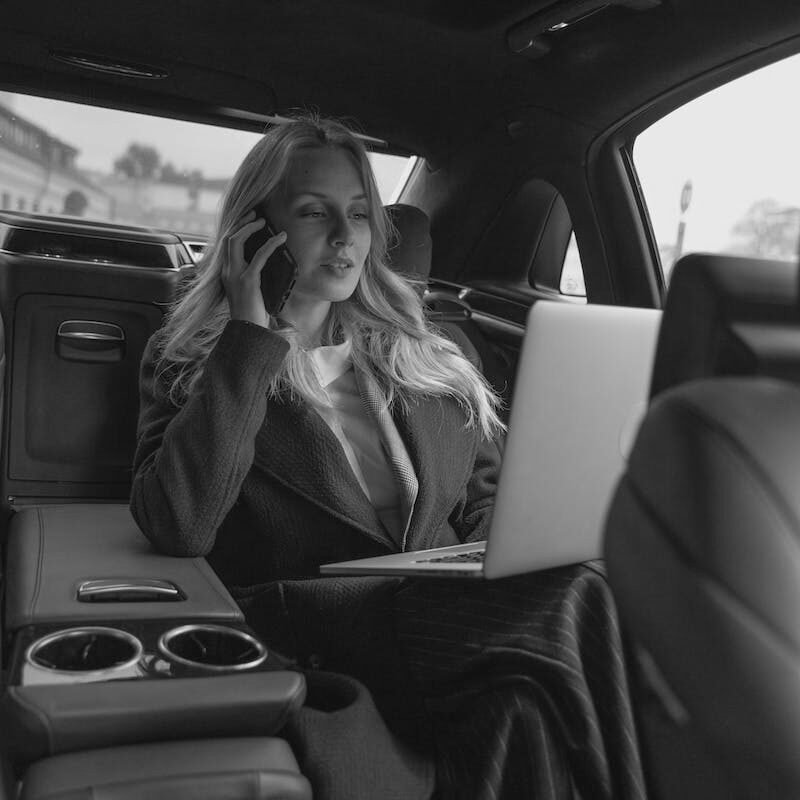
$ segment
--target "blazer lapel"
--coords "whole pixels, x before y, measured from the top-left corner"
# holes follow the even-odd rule
[[[254,465],[290,489],[376,540],[386,544],[389,549],[395,550],[396,546],[382,525],[372,505],[361,488],[348,462],[340,443],[322,418],[307,404],[289,399],[270,399],[265,420],[256,438]]]
[[[465,417],[457,402],[449,398],[423,398],[412,404],[408,412],[400,411],[395,414],[395,421],[405,443],[416,473],[419,488],[410,523],[408,534],[409,549],[426,549],[434,545],[434,537],[443,520],[452,508],[461,489],[474,467],[478,434],[473,430],[465,429]]]
[[[399,491],[401,512],[404,523],[404,530],[400,532],[400,542],[401,550],[405,550],[411,515],[414,508],[419,488],[416,472],[405,445],[388,408],[385,397],[374,378],[370,374],[356,370],[356,381],[363,406],[378,429],[385,455]]]

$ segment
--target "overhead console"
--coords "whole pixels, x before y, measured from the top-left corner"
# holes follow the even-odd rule
[[[43,757],[85,749],[165,740],[237,736],[269,736],[278,732],[305,698],[304,676],[289,669],[247,626],[240,610],[204,559],[167,557],[154,552],[123,504],[67,504],[25,508],[13,516],[10,527],[5,628],[8,636],[7,687],[0,709],[6,731],[6,748],[17,764],[27,764]]]

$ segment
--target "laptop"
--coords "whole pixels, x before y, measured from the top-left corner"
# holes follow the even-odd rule
[[[321,575],[397,575],[493,579],[601,558],[602,532],[611,495],[623,471],[640,422],[646,410],[661,313],[657,310],[540,301],[531,306],[519,360],[505,448],[498,481],[494,510],[486,541],[321,565]]]

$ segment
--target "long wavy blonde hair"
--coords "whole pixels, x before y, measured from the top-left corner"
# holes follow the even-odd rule
[[[416,395],[453,397],[465,410],[468,427],[477,426],[489,438],[504,428],[497,414],[499,400],[485,380],[451,340],[443,336],[426,320],[420,295],[411,283],[387,266],[386,245],[393,230],[380,198],[367,153],[360,139],[339,122],[305,114],[270,128],[244,159],[224,196],[215,238],[199,262],[195,279],[169,312],[157,340],[159,354],[157,372],[174,404],[181,405],[202,375],[206,359],[231,316],[220,273],[227,253],[221,244],[240,219],[257,204],[268,200],[284,181],[296,151],[306,148],[339,148],[351,157],[361,178],[369,207],[371,246],[358,285],[349,299],[332,304],[323,335],[323,345],[351,339],[353,366],[374,376],[389,405],[398,403],[406,409]],[[273,318],[270,327],[289,341],[290,348],[281,370],[268,386],[271,395],[289,392],[317,402],[326,402],[312,364],[292,327]]]

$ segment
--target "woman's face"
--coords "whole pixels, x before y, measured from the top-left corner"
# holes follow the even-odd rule
[[[346,300],[355,290],[370,249],[371,235],[368,200],[358,170],[346,151],[334,146],[300,150],[294,157],[283,186],[275,192],[268,205],[268,214],[277,232],[287,231],[287,245],[298,265],[298,277],[287,304],[287,310],[316,302],[328,303]]]

